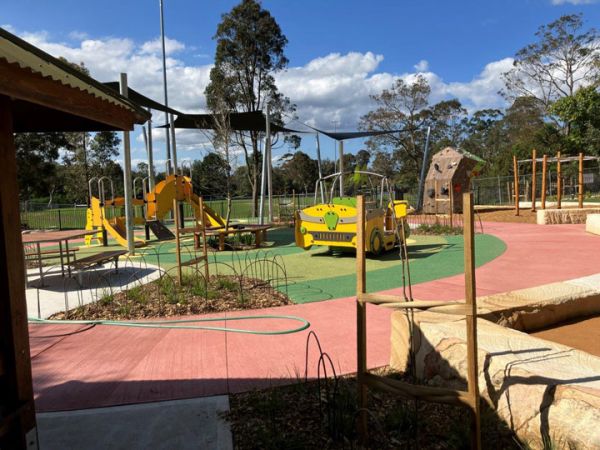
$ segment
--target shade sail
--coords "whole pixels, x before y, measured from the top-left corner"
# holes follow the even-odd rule
[[[176,115],[181,115],[182,113],[172,108],[167,107],[162,104],[147,97],[141,94],[128,86],[128,99],[132,101],[138,105],[155,110],[165,112]],[[110,88],[118,93],[120,92],[120,82],[105,82],[104,85]]]
[[[340,132],[336,132],[326,131],[315,129],[316,131],[325,135],[335,140],[339,141],[358,138],[375,136],[403,132],[406,130],[397,130],[375,131],[360,131]]]
[[[229,119],[231,129],[235,131],[265,131],[266,123],[266,118],[260,110],[255,112],[229,113]],[[180,114],[174,122],[175,129],[200,129],[213,130],[217,128],[214,116],[210,114]],[[290,129],[273,124],[270,125],[271,132],[296,133],[303,133],[296,130]],[[159,128],[165,128],[170,125],[163,125]]]

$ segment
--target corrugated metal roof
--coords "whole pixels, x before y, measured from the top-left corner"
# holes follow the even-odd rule
[[[35,73],[72,88],[80,90],[100,99],[130,110],[147,119],[150,117],[148,112],[131,101],[121,96],[99,82],[75,69],[68,64],[48,54],[5,30],[0,27],[0,58],[11,64],[16,64],[23,69],[28,69]]]

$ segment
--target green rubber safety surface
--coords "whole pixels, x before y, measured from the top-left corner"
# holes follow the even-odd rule
[[[283,262],[287,279],[287,293],[283,279],[280,281],[278,289],[287,294],[295,303],[304,303],[351,296],[355,295],[356,283],[356,260],[354,251],[341,252],[331,251],[326,247],[314,247],[306,251],[295,246],[293,228],[279,228],[268,231],[267,243],[260,249],[234,252],[230,251],[212,253],[210,257],[211,273],[232,273],[235,267],[237,271],[253,258],[262,258],[271,259],[277,255],[279,263]],[[412,285],[455,275],[463,272],[463,236],[438,236],[412,235],[408,245]],[[397,248],[377,257],[367,258],[367,292],[373,292],[402,287],[402,267]],[[150,241],[148,246],[136,250],[136,254],[149,264],[160,264],[166,271],[176,266],[175,245],[173,241]],[[476,259],[477,267],[489,262],[501,255],[506,249],[505,243],[495,236],[478,233],[475,237]],[[182,243],[182,260],[191,259],[194,255],[192,239],[184,239]],[[106,250],[106,247],[95,247],[96,251]]]

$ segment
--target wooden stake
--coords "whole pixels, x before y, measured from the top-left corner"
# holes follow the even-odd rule
[[[583,170],[584,153],[579,153],[579,159],[578,182],[578,205],[580,209],[583,208],[584,189]]]
[[[514,181],[514,196],[516,216],[519,216],[519,181],[518,164],[516,155],[513,155]],[[464,204],[463,206],[463,212],[464,210]]]
[[[367,372],[367,361],[366,354],[367,350],[366,329],[366,303],[360,302],[357,297],[357,368],[358,402],[359,411],[358,420],[358,431],[361,442],[365,443],[368,438],[367,411],[367,386],[365,383],[364,377]],[[364,197],[360,194],[357,198],[357,227],[356,250],[357,288],[357,296],[366,293],[365,228],[365,210]]]
[[[531,211],[534,212],[536,211],[536,193],[537,181],[536,177],[537,175],[536,170],[537,164],[536,155],[536,151],[537,150],[533,149],[532,154],[532,184],[531,182],[532,188],[531,194],[532,204]]]
[[[452,184],[452,182],[450,182],[449,197],[449,201],[450,205],[449,208],[449,212],[450,216],[449,217],[450,223],[450,227],[453,228],[453,223],[454,203],[454,190]]]
[[[200,214],[202,218],[201,227],[200,234],[201,232],[202,242],[203,254],[205,258],[205,266],[204,273],[205,279],[208,284],[209,280],[209,266],[208,251],[206,235],[206,222],[204,212],[203,201],[203,197],[199,197],[198,203],[199,205]]]
[[[178,280],[181,286],[182,278],[181,252],[180,245],[180,225],[179,210],[178,205],[176,197],[173,201],[173,210],[175,226],[176,251],[177,268],[177,272]]]
[[[545,209],[546,198],[547,180],[547,155],[545,154],[543,155],[542,168],[542,182],[541,203],[541,209]]]
[[[561,159],[561,155],[560,151],[558,152],[557,153],[557,209],[561,209],[562,193],[562,181],[561,162],[560,157]]]
[[[480,422],[480,398],[478,382],[477,327],[476,285],[475,274],[474,214],[473,205],[473,197],[472,193],[463,193],[464,229],[464,256],[465,278],[465,296],[467,307],[466,319],[468,371],[468,391],[471,401],[472,414],[471,435],[471,448],[481,449]]]

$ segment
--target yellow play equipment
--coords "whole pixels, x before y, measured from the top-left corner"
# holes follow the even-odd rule
[[[169,175],[166,179],[156,184],[154,190],[144,195],[144,199],[131,199],[134,207],[134,225],[147,225],[159,239],[169,239],[174,238],[173,233],[160,222],[173,208],[173,201],[186,202],[191,205],[196,220],[210,227],[225,227],[225,220],[213,210],[204,203],[202,213],[200,209],[199,197],[193,192],[191,178],[181,175]],[[121,246],[127,247],[126,231],[124,213],[124,197],[114,197],[114,187],[112,181],[106,177],[100,178],[92,178],[89,183],[90,206],[87,211],[87,218],[86,229],[93,230],[98,230],[98,234],[86,237],[86,244],[90,245],[94,239],[105,244],[107,233],[116,240]],[[146,245],[143,239],[135,238],[135,246]],[[93,196],[92,189],[94,182],[98,187],[98,196]],[[110,183],[110,198],[107,197],[105,186],[106,182]],[[142,180],[143,192],[146,193],[145,180]]]
[[[357,211],[356,196],[335,196],[336,184],[343,185],[343,174],[338,172],[318,180],[315,191],[315,205],[295,212],[295,241],[297,246],[307,250],[314,245],[325,246],[332,248],[356,248],[357,225]],[[394,200],[387,177],[372,172],[356,171],[348,174],[364,187],[357,188],[357,193],[362,193],[367,198],[366,209],[365,250],[375,255],[391,249],[408,237],[410,230],[405,219],[408,212],[408,202],[401,200]],[[331,189],[326,200],[325,187],[326,182],[331,182]],[[373,178],[380,180],[377,186],[371,182]],[[321,202],[317,201],[318,192],[322,195]],[[343,187],[339,192],[343,194]]]

